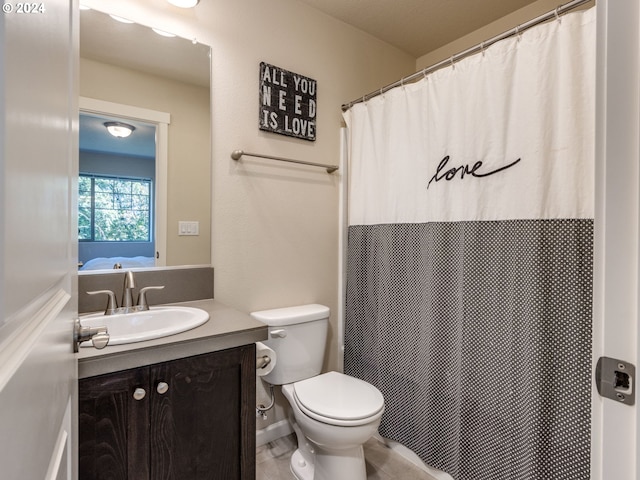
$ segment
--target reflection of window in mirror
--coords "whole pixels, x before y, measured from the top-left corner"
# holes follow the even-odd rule
[[[115,176],[96,173],[80,173],[79,180],[79,226],[78,231],[79,241],[86,242],[121,242],[125,246],[132,242],[153,242],[151,227],[152,199],[152,179],[143,177],[120,175]]]
[[[79,264],[83,270],[113,268],[116,264],[124,268],[153,266],[155,253],[154,214],[154,189],[156,165],[155,125],[142,122],[95,114],[81,113],[80,118],[80,137],[78,211]],[[130,126],[125,131],[126,136],[111,134],[106,127],[111,124]]]

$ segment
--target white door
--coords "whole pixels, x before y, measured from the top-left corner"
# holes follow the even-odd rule
[[[598,52],[596,151],[596,200],[594,290],[594,361],[603,356],[630,362],[639,368],[638,343],[638,291],[640,275],[639,255],[640,169],[640,8],[638,0],[597,0],[598,16],[597,48]],[[593,420],[593,479],[598,480],[636,480],[640,472],[637,463],[639,456],[637,404],[631,406],[622,402],[600,397],[594,387]],[[637,377],[634,387],[637,396]]]
[[[73,320],[77,315],[77,289],[75,197],[75,182],[77,166],[77,111],[78,13],[74,0],[48,0],[34,3],[4,2],[0,26],[0,190],[2,196],[0,216],[0,478],[9,480],[71,479],[77,477],[74,456],[74,438],[77,371],[72,345]]]

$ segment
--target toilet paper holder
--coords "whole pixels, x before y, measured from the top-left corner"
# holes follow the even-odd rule
[[[267,355],[263,355],[265,356],[257,357],[256,360],[256,369],[261,369],[267,367],[271,362],[271,357]]]
[[[256,372],[258,378],[269,375],[277,363],[276,352],[261,342],[256,342]],[[267,417],[266,412],[273,408],[275,401],[273,386],[273,384],[269,384],[269,394],[270,400],[268,405],[261,403],[256,406],[256,416],[266,420]]]

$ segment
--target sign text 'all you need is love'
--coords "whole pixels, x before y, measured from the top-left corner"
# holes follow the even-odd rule
[[[310,78],[261,62],[260,67],[260,96],[259,123],[259,129],[312,141],[316,140],[316,106],[317,82]]]

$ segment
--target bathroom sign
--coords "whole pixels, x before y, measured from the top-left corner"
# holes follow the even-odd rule
[[[316,140],[317,82],[310,78],[261,62],[260,69],[259,129],[312,141]]]

